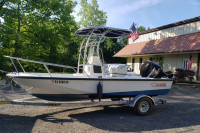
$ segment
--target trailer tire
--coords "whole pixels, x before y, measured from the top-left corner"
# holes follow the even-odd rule
[[[134,110],[137,115],[141,115],[142,116],[147,115],[151,113],[153,107],[153,103],[151,99],[147,97],[143,97],[139,99],[136,103],[134,107]]]

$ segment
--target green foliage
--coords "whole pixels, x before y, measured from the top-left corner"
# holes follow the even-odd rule
[[[119,39],[106,39],[105,44],[104,42],[103,48],[105,60],[108,63],[126,63],[126,58],[119,58],[115,57],[113,58],[112,56],[122,49],[122,48],[126,46],[127,42],[127,37],[123,37]],[[138,28],[137,26],[137,31],[140,32],[151,29],[148,26],[147,30],[144,26],[139,26]]]
[[[11,65],[3,57],[3,55],[7,55],[24,58],[35,60],[50,62],[68,65],[76,65],[77,61],[77,55],[79,43],[79,39],[74,34],[78,27],[74,19],[71,15],[76,4],[76,2],[72,2],[72,0],[9,0],[0,2],[0,15],[4,20],[4,22],[0,24],[0,38],[1,42],[0,47],[0,60],[1,64],[5,64],[7,67]],[[25,67],[28,71],[30,69],[35,71],[39,70],[43,71],[43,67],[37,64],[31,65],[28,63],[24,63]],[[7,69],[6,67],[1,65],[0,69]]]
[[[106,25],[107,17],[106,12],[99,10],[99,6],[98,5],[97,0],[92,0],[91,3],[88,3],[87,0],[81,0],[80,4],[81,6],[81,8],[78,14],[81,18],[79,22],[79,25],[83,27],[96,26],[104,26]]]
[[[102,44],[101,48],[104,54],[104,61],[107,63],[126,63],[126,59],[124,58],[113,57],[115,53],[116,54],[119,51],[125,46],[127,42],[127,38],[125,37],[123,37],[119,39],[113,38],[107,38],[103,44]]]
[[[138,28],[137,26],[137,31],[140,32],[148,30],[150,30],[150,27],[147,28],[147,29],[143,26],[139,26]]]
[[[126,46],[127,42],[127,37],[123,37],[119,39],[106,39],[104,46],[103,51],[105,51],[104,53],[105,61],[108,63],[126,63],[126,58],[119,58],[115,57],[113,58],[112,56],[122,49],[122,48]],[[137,27],[137,31],[140,32],[151,29],[148,26],[147,30],[144,26],[139,26],[141,27]]]
[[[74,32],[78,29],[78,25],[75,21],[73,16],[71,15],[76,4],[77,3],[70,0],[0,0],[0,16],[3,20],[0,24],[0,70],[15,71],[9,59],[4,58],[3,55],[7,55],[17,57],[28,59],[55,63],[60,64],[75,66],[77,65],[78,51],[79,46],[81,38],[76,36]],[[107,17],[106,12],[100,10],[96,0],[92,0],[90,4],[85,0],[80,0],[81,8],[78,14],[81,18],[79,25],[87,27],[90,26],[106,26]],[[105,61],[108,63],[112,63],[116,62],[121,63],[125,63],[126,60],[122,58],[113,58],[112,56],[126,45],[128,39],[124,38],[119,39],[107,39],[101,46],[102,51],[103,49]],[[36,64],[31,63],[21,62],[26,71],[45,71],[42,65]],[[146,29],[143,27],[138,27],[142,31]],[[51,72],[52,71],[57,71],[57,68],[52,68]]]
[[[107,21],[107,17],[106,12],[102,11],[99,10],[99,6],[98,5],[97,0],[92,0],[91,3],[88,3],[87,0],[81,0],[80,4],[81,6],[81,8],[78,14],[81,18],[79,22],[79,25],[83,27],[98,26],[105,26]],[[102,45],[100,46],[103,52],[104,60],[107,63],[125,63],[126,61],[125,59],[121,58],[113,58],[113,55],[117,52],[124,47],[127,41],[126,41],[127,39],[126,38],[116,39],[107,38],[104,43],[100,44]]]

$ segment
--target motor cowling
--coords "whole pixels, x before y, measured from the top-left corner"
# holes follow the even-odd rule
[[[148,60],[146,60],[142,65],[140,69],[140,75],[143,77],[159,78],[163,77],[164,76],[168,77],[167,76],[162,70],[162,67],[159,65]]]

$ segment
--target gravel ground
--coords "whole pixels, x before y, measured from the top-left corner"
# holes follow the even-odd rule
[[[98,132],[150,132],[163,133],[167,132],[172,133],[193,132],[200,133],[200,88],[195,88],[192,86],[187,87],[186,85],[181,86],[177,85],[173,87],[168,95],[162,96],[157,97],[156,99],[161,98],[165,99],[169,102],[164,105],[159,105],[155,106],[151,114],[147,116],[138,116],[134,114],[132,108],[125,106],[109,106],[103,107],[77,108],[49,107],[26,106],[18,105],[12,105],[8,104],[0,105],[0,133],[31,132],[48,132],[52,133],[63,132],[85,132],[89,133]],[[8,87],[1,90],[8,96],[14,98],[12,99],[26,97],[29,95],[24,92],[14,87],[15,93],[16,94],[12,94],[12,90]]]

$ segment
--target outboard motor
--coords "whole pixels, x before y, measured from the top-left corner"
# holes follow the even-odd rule
[[[162,67],[159,65],[148,60],[146,60],[142,65],[140,69],[140,75],[143,77],[159,78],[163,77],[167,77],[169,76],[162,71]]]

